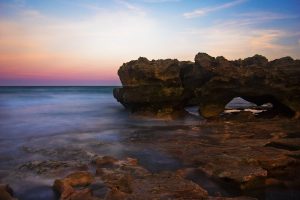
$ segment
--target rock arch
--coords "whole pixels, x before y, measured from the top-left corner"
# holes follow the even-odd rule
[[[226,105],[235,97],[241,97],[250,102],[260,105],[271,102],[278,111],[292,114],[296,117],[300,117],[300,60],[294,60],[290,57],[286,57],[269,62],[265,57],[258,55],[241,60],[230,61],[221,56],[215,58],[205,53],[198,53],[195,58],[195,62],[173,60],[171,59],[150,61],[145,58],[140,58],[136,60],[125,63],[119,69],[118,74],[122,83],[123,87],[114,89],[114,97],[127,108],[133,112],[147,112],[171,114],[175,112],[184,112],[184,107],[191,103],[199,106],[199,111],[202,116],[206,118],[215,117],[224,111]]]

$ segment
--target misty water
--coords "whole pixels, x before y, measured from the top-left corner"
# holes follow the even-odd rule
[[[191,126],[204,122],[197,115],[178,120],[162,120],[142,118],[130,115],[112,96],[113,87],[0,87],[0,174],[1,182],[10,184],[15,191],[16,196],[22,200],[33,199],[56,199],[55,195],[51,188],[54,180],[63,176],[69,171],[49,172],[47,167],[54,168],[61,165],[66,165],[69,169],[79,167],[90,161],[95,155],[110,155],[121,159],[128,156],[138,158],[140,164],[152,172],[158,172],[164,170],[175,170],[182,167],[182,163],[166,153],[151,148],[151,137],[161,137],[165,134],[170,134],[174,131],[180,129],[184,126]],[[129,143],[130,138],[137,138],[143,142]],[[242,106],[242,102],[238,100],[232,104]],[[192,107],[191,113],[195,113]]]
[[[17,197],[21,199],[53,199],[54,197],[50,187],[55,179],[62,175],[44,175],[41,171],[41,175],[31,174],[29,170],[20,173],[22,166],[35,161],[58,161],[70,163],[75,165],[86,162],[95,155],[112,155],[118,158],[129,156],[137,157],[143,165],[147,165],[148,169],[154,171],[160,170],[175,169],[179,167],[181,163],[169,156],[149,148],[145,145],[136,144],[133,146],[126,145],[125,141],[132,134],[136,135],[138,131],[142,132],[147,129],[148,137],[152,137],[154,133],[148,130],[158,127],[174,126],[197,123],[197,120],[169,121],[142,119],[135,117],[131,117],[117,101],[113,97],[112,93],[113,87],[0,87],[0,172],[2,182],[10,184],[16,192]],[[15,172],[20,172],[18,177]]]

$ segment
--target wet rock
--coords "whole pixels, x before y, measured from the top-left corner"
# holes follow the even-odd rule
[[[106,200],[117,200],[128,199],[128,194],[125,193],[116,188],[111,188],[110,190],[105,197]]]
[[[185,178],[191,175],[192,174],[193,174],[198,170],[195,168],[183,168],[185,169],[180,169],[176,171],[176,175],[180,176]]]
[[[197,127],[193,127],[189,130],[168,136],[167,134],[163,137],[152,142],[156,144],[162,150],[169,153],[183,162],[192,168],[178,170],[177,174],[185,178],[190,178],[197,181],[195,170],[196,169],[218,185],[227,185],[228,188],[236,188],[238,195],[242,195],[242,191],[262,191],[269,187],[287,187],[299,188],[300,185],[298,180],[300,175],[298,169],[300,165],[300,150],[297,150],[299,143],[298,139],[300,136],[297,131],[300,127],[298,123],[294,120],[284,118],[264,119],[253,118],[245,121],[233,120],[219,120],[209,121]]]
[[[99,197],[94,196],[94,188],[89,187],[94,180],[99,178],[107,188],[106,193],[103,198],[107,200],[136,199],[134,200],[145,199],[207,199],[208,195],[207,191],[191,181],[187,180],[182,177],[170,172],[165,172],[157,174],[153,174],[139,165],[137,160],[133,158],[127,158],[123,160],[117,160],[111,157],[106,156],[104,157],[99,157],[100,159],[113,161],[113,165],[101,162],[97,169],[96,176],[94,177],[88,172],[75,172],[62,179],[55,180],[53,187],[60,195],[60,200],[91,199],[99,199]]]
[[[75,186],[84,186],[89,185],[91,184],[93,180],[93,175],[92,177],[91,173],[84,171],[78,171],[80,172],[75,172],[71,174],[70,174],[63,179],[63,182],[74,187]]]
[[[81,148],[67,147],[69,148],[61,147],[54,147],[53,149],[29,146],[22,146],[22,150],[27,153],[33,154],[37,154],[48,157],[55,157],[59,160],[68,161],[88,161],[92,159],[95,155],[92,153]]]
[[[272,103],[273,109],[291,116],[300,117],[300,107],[300,61],[287,57],[279,59],[269,62],[264,56],[258,55],[241,60],[230,61],[221,56],[215,58],[205,53],[198,53],[195,58],[195,63],[191,62],[174,60],[154,60],[150,61],[145,58],[143,58],[123,64],[118,73],[124,87],[114,89],[114,97],[127,108],[134,113],[155,113],[153,116],[159,115],[163,113],[171,114],[176,112],[183,113],[184,107],[192,104],[199,106],[199,111],[202,116],[208,118],[213,118],[218,116],[224,111],[226,104],[230,102],[234,97],[241,97],[246,100],[254,103],[260,105],[267,103]]]
[[[132,190],[131,199],[143,199],[144,196],[147,199],[207,199],[208,195],[207,191],[191,181],[187,180],[175,175],[168,173],[161,173],[147,176],[141,179],[135,179],[132,184]]]
[[[132,176],[133,177],[142,177],[146,175],[150,174],[150,172],[137,164],[137,160],[132,158],[127,158],[125,159],[116,161],[112,167],[112,165],[108,166],[101,166],[97,168],[96,174],[101,177],[101,179],[109,185],[118,185],[120,182],[121,186],[123,183],[128,186],[128,185],[125,180],[130,180]]]
[[[117,159],[113,157],[109,156],[102,156],[104,157],[99,157],[95,158],[92,162],[98,167],[113,166],[117,161]]]
[[[59,193],[60,195],[60,199],[62,200],[93,199],[91,189],[87,188],[79,188],[81,187],[85,187],[89,185],[93,182],[94,178],[91,173],[84,171],[78,171],[80,172],[75,172],[70,174],[64,178],[55,180],[54,184],[53,185],[53,189]]]
[[[277,118],[269,120],[253,118],[242,122],[234,120],[220,120],[208,121],[203,124],[195,126],[180,127],[181,131],[173,131],[179,128],[171,129],[163,129],[164,135],[160,137],[151,137],[151,147],[170,154],[184,163],[185,168],[173,172],[153,174],[139,164],[138,159],[128,158],[121,160],[108,156],[96,157],[93,162],[96,172],[94,179],[101,180],[105,188],[102,198],[113,199],[155,199],[165,198],[170,199],[252,199],[241,195],[249,195],[249,191],[267,191],[272,187],[287,188],[299,188],[299,169],[300,164],[299,153],[297,149],[299,134],[299,125],[296,120]],[[205,175],[209,180],[218,184],[225,188],[230,187],[236,189],[237,193],[230,193],[231,198],[225,198],[226,193],[217,186],[215,190],[211,190],[210,186],[192,178],[196,173]],[[60,189],[67,195],[77,194],[77,187],[61,183]],[[88,186],[80,186],[84,194],[91,196],[88,198],[99,198],[94,196],[94,189]],[[128,140],[127,142],[144,142],[143,138],[136,138],[136,140]],[[210,194],[205,193],[206,189]]]
[[[138,165],[137,160],[132,158],[127,158],[127,159],[116,162],[114,166],[110,166],[102,167],[97,169],[97,175],[103,180],[106,185],[110,189],[107,194],[105,199],[160,199],[164,198],[169,199],[200,199],[207,198],[208,196],[207,192],[198,185],[194,183],[172,173],[168,173],[152,174],[142,167]],[[99,170],[102,173],[98,173]]]
[[[25,171],[33,172],[40,175],[44,175],[57,174],[66,170],[75,169],[79,169],[83,170],[87,168],[88,167],[84,164],[80,162],[72,161],[64,161],[50,160],[46,160],[42,161],[36,160],[38,161],[30,161],[25,163],[18,167],[18,171],[21,172],[27,172]]]
[[[0,184],[0,199],[3,200],[18,200],[15,198],[13,198],[13,190],[9,187],[11,186],[7,185]]]
[[[180,105],[181,99],[183,98],[184,92],[183,87],[173,87],[151,86],[142,86],[140,87],[130,87],[118,88],[114,90],[114,97],[133,113],[152,116],[154,117],[173,116],[171,115],[177,116],[182,115],[185,113],[184,109]]]
[[[267,177],[268,173],[268,172],[261,167],[260,166],[252,165],[244,161],[244,159],[233,156],[225,155],[227,154],[223,155],[216,156],[212,162],[212,160],[203,166],[199,168],[207,174],[211,176],[216,177],[220,179],[229,180],[236,182],[243,185],[256,180],[258,178],[263,177]]]
[[[300,138],[295,138],[291,140],[292,139],[281,138],[280,139],[274,140],[270,142],[267,144],[265,145],[267,146],[277,148],[283,149],[291,151],[296,151],[300,150]]]

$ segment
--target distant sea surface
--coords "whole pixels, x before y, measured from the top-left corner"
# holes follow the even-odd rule
[[[16,139],[47,136],[69,132],[90,131],[101,128],[105,125],[114,124],[121,118],[120,113],[123,109],[122,106],[115,101],[112,95],[113,87],[0,87],[0,139]]]

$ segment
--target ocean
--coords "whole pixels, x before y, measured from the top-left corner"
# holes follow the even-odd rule
[[[196,114],[183,119],[173,120],[162,120],[137,117],[126,111],[122,105],[115,100],[112,94],[114,87],[106,87],[0,87],[0,174],[1,182],[10,184],[14,190],[17,197],[21,200],[35,200],[40,199],[49,200],[58,199],[51,187],[55,179],[61,177],[74,168],[79,168],[89,162],[95,155],[110,155],[120,159],[130,156],[138,159],[142,166],[153,172],[179,169],[183,164],[175,158],[152,147],[151,143],[153,138],[161,137],[165,134],[171,134],[177,130],[184,130],[185,126],[198,125],[204,121],[196,113],[197,108],[188,108],[190,112]],[[246,103],[236,99],[231,105],[241,107]],[[133,138],[138,138],[137,142],[127,142]]]
[[[142,164],[152,171],[175,169],[179,168],[181,164],[176,159],[150,148],[143,144],[128,145],[126,141],[130,134],[147,131],[147,138],[154,137],[155,133],[148,130],[162,129],[162,127],[177,126],[199,123],[196,119],[188,119],[173,121],[167,121],[152,119],[146,119],[132,116],[114,99],[112,92],[114,87],[0,87],[0,174],[1,182],[8,183],[14,188],[16,196],[21,200],[33,199],[57,199],[51,188],[53,180],[62,176],[51,172],[51,167],[62,164],[73,167],[86,162],[95,155],[110,155],[120,158],[131,156],[138,158]]]

